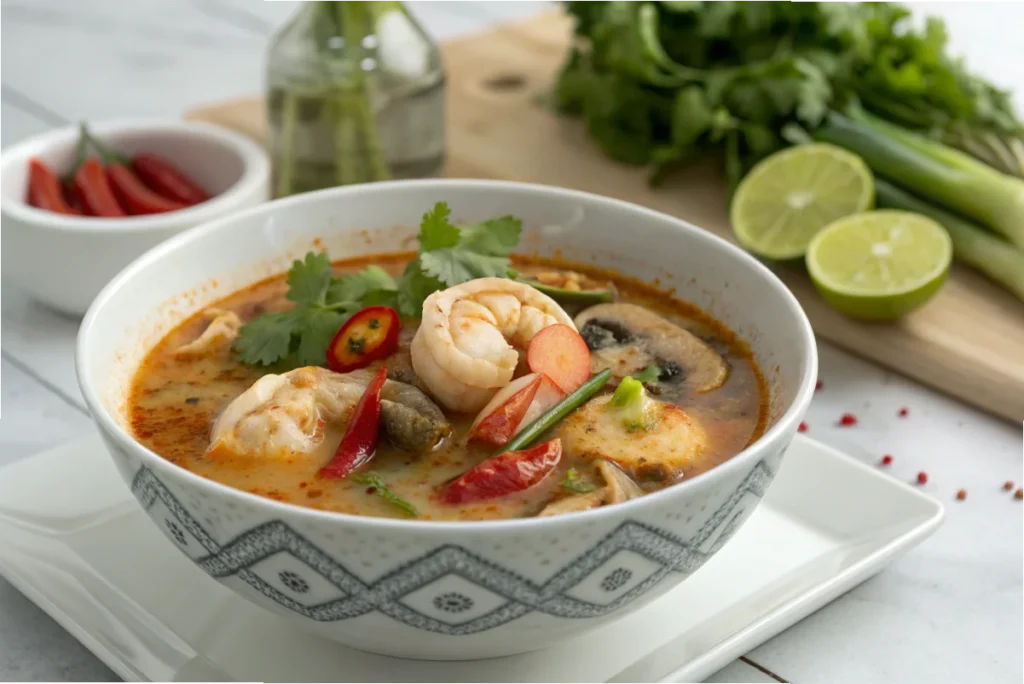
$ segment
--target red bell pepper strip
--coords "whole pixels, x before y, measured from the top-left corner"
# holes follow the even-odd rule
[[[449,504],[460,504],[496,498],[528,489],[536,485],[555,469],[561,457],[562,449],[560,439],[556,438],[545,443],[520,451],[508,452],[489,458],[442,487],[439,493],[442,501]]]
[[[363,309],[356,313],[341,327],[332,340],[327,350],[327,362],[330,369],[336,372],[343,373],[363,368],[378,360],[386,358],[397,350],[399,339],[400,322],[396,309],[384,306],[371,306]]]
[[[30,171],[28,193],[28,201],[31,206],[53,212],[69,215],[78,215],[82,213],[74,209],[65,198],[60,181],[56,174],[38,159],[32,158],[29,165]]]
[[[370,460],[374,454],[378,443],[380,410],[380,394],[387,377],[387,367],[382,367],[367,387],[360,399],[349,422],[343,437],[331,461],[318,472],[321,477],[333,479],[342,479]]]
[[[207,192],[171,163],[153,154],[140,153],[132,157],[131,168],[145,184],[158,193],[168,198],[187,205],[192,205],[207,201],[210,197]]]
[[[96,158],[88,158],[78,169],[75,173],[73,181],[74,192],[88,215],[101,217],[123,217],[127,215],[118,203],[102,166]]]

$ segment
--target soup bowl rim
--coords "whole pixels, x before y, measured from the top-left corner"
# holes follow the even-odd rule
[[[536,528],[550,529],[571,521],[595,521],[626,516],[646,508],[652,508],[676,497],[685,499],[688,492],[751,466],[766,456],[772,444],[787,443],[811,400],[817,379],[817,352],[812,327],[796,298],[771,270],[739,247],[684,220],[633,203],[583,191],[524,182],[469,179],[422,179],[379,182],[372,184],[331,188],[275,200],[202,224],[162,242],[133,261],[102,289],[83,318],[76,344],[76,376],[87,405],[97,426],[157,474],[168,474],[214,496],[241,500],[274,515],[282,514],[327,524],[364,526],[369,528],[428,534],[457,532],[471,535]],[[757,270],[770,284],[781,306],[785,306],[798,324],[799,341],[803,346],[802,377],[793,399],[772,426],[733,457],[693,477],[635,499],[612,505],[554,516],[491,520],[434,521],[378,517],[323,510],[265,498],[204,477],[169,461],[144,445],[115,417],[99,394],[100,379],[93,378],[88,361],[94,328],[109,300],[139,273],[167,259],[210,234],[234,229],[257,216],[335,194],[339,201],[350,195],[376,192],[384,196],[393,190],[437,187],[439,191],[455,186],[468,189],[480,188],[548,196],[627,210],[645,219],[669,220],[692,241],[703,243],[702,248],[725,250],[743,267]]]

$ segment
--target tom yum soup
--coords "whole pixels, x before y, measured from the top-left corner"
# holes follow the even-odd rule
[[[167,460],[204,477],[244,491],[301,506],[360,515],[438,520],[483,520],[555,515],[619,503],[676,484],[731,458],[762,433],[767,405],[765,383],[745,345],[729,330],[694,307],[638,281],[594,267],[511,255],[519,240],[520,222],[510,216],[462,227],[453,225],[443,202],[423,216],[417,253],[382,255],[332,263],[326,254],[309,253],[286,274],[232,294],[174,329],[145,358],[135,377],[130,402],[131,425],[138,440]]]

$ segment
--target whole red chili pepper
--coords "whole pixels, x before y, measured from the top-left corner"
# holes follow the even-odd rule
[[[88,131],[83,123],[82,133],[101,155],[106,166],[106,172],[113,192],[124,208],[132,215],[163,213],[184,208],[184,204],[159,195],[145,185],[129,168],[127,159],[100,144]]]
[[[134,156],[131,163],[132,169],[144,183],[157,192],[164,196],[187,205],[197,204],[210,199],[209,194],[172,164],[162,158],[152,154],[141,153]]]
[[[442,500],[452,505],[496,498],[528,489],[542,481],[557,465],[562,454],[561,440],[556,438],[542,444],[519,451],[507,452],[487,459],[454,480],[443,486],[439,493]]]
[[[28,194],[29,204],[35,207],[53,212],[69,215],[79,215],[82,213],[76,210],[66,201],[60,181],[56,175],[47,166],[37,159],[33,158],[30,162],[30,172]]]
[[[127,215],[118,203],[102,166],[96,158],[88,158],[78,169],[75,173],[73,181],[74,191],[86,213],[92,216],[105,217],[123,217]]]
[[[135,215],[155,214],[178,210],[184,208],[185,204],[167,198],[156,193],[149,188],[123,163],[115,161],[107,166],[106,170],[112,189],[117,197],[130,214]]]
[[[382,367],[367,387],[360,399],[349,422],[343,437],[331,461],[318,472],[321,477],[336,479],[343,479],[356,469],[367,462],[374,455],[379,436],[380,394],[387,377],[387,367]]]

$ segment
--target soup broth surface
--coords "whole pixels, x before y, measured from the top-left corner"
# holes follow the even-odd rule
[[[174,350],[200,336],[209,321],[199,313],[172,331],[147,355],[136,375],[129,400],[130,422],[137,440],[160,456],[192,472],[234,488],[287,503],[330,511],[382,517],[407,517],[371,488],[348,479],[330,480],[317,476],[323,461],[300,456],[282,461],[208,455],[212,425],[222,410],[264,374],[286,370],[243,365],[228,345],[211,356],[184,359],[174,356]],[[740,452],[763,432],[768,404],[765,383],[746,345],[725,327],[691,305],[642,282],[591,266],[530,257],[512,256],[518,271],[531,276],[565,268],[615,285],[620,301],[641,305],[697,335],[724,358],[730,371],[724,385],[712,391],[658,397],[675,403],[703,427],[708,437],[699,459],[669,480],[637,478],[644,491],[657,490],[716,466]],[[495,450],[467,444],[466,434],[475,416],[446,413],[454,428],[452,435],[429,454],[411,454],[391,446],[383,436],[371,466],[397,495],[414,505],[420,520],[482,520],[532,517],[552,501],[572,494],[563,484],[570,467],[581,482],[601,484],[593,462],[578,454],[564,453],[557,469],[536,486],[521,493],[472,504],[451,505],[441,502],[435,494],[437,486],[463,473],[493,454]],[[284,276],[267,280],[230,295],[214,306],[234,312],[245,322],[263,313],[290,309]],[[398,276],[413,254],[379,255],[334,263],[336,273],[356,272],[372,262]],[[404,322],[397,356],[384,362],[391,372],[408,360],[408,347],[418,322]],[[336,446],[344,429],[328,426],[325,442]]]

